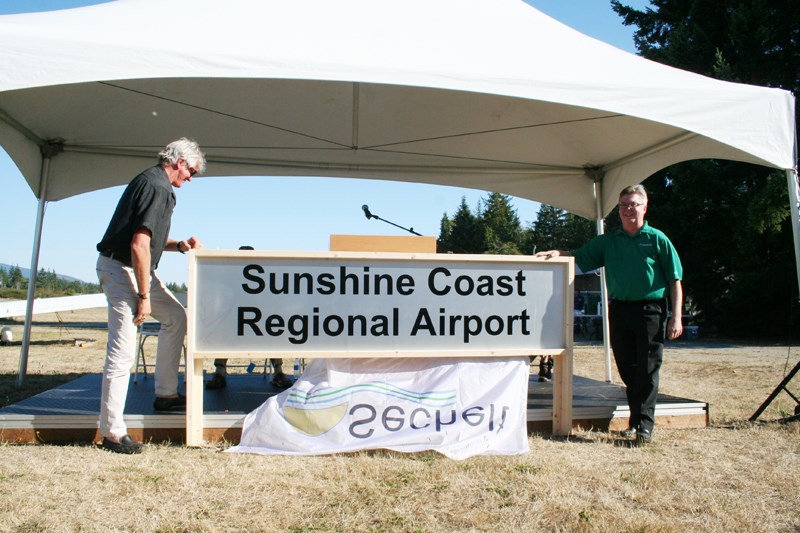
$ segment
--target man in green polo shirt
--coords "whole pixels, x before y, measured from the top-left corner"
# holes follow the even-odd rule
[[[655,406],[658,392],[659,372],[662,362],[665,336],[671,340],[682,335],[682,266],[675,248],[664,233],[648,225],[644,219],[647,209],[647,195],[643,185],[627,186],[619,195],[619,213],[622,224],[620,229],[596,237],[572,252],[553,250],[537,253],[538,257],[552,258],[561,255],[573,255],[579,268],[585,272],[605,266],[607,287],[610,298],[609,310],[610,342],[620,376],[625,385],[630,414],[629,427],[622,434],[627,437],[635,437],[641,444],[652,441]],[[668,294],[671,305],[671,316],[667,319]]]

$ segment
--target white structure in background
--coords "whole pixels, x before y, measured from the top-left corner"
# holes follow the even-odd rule
[[[107,301],[103,293],[96,294],[71,296],[63,297],[39,298],[33,301],[33,314],[52,313],[82,309],[105,307],[107,306]],[[6,301],[0,301],[0,318],[19,317],[25,316],[27,300],[8,300]]]

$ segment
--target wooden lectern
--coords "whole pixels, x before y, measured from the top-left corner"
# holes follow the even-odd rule
[[[330,235],[330,251],[377,252],[435,253],[436,253],[436,238],[429,236],[385,236],[363,235]]]

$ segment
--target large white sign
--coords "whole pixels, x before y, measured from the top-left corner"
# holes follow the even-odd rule
[[[565,348],[566,289],[569,273],[564,264],[521,257],[436,255],[328,253],[297,256],[260,252],[219,253],[201,251],[196,254],[192,280],[199,289],[190,307],[194,318],[193,351],[206,354],[245,352],[339,356],[382,356],[413,352],[448,352],[482,354],[534,353],[538,350],[552,350]]]
[[[554,355],[556,359],[553,393],[554,434],[565,435],[571,431],[572,359],[572,300],[573,264],[571,258],[545,260],[520,256],[453,255],[412,253],[219,251],[193,250],[190,255],[187,387],[187,445],[203,443],[203,416],[202,361],[210,357],[308,357],[314,359],[362,359],[455,358],[450,368],[462,368],[465,359],[483,357],[508,358],[531,355]],[[300,431],[313,408],[295,406],[295,387],[248,418],[250,425],[260,416],[276,420],[281,418]],[[492,421],[494,416],[481,410],[495,405],[491,399],[466,397],[464,405],[452,408],[466,428],[483,416]],[[517,453],[514,443],[524,431],[492,435],[492,453]],[[364,428],[363,412],[379,408],[374,403],[349,413],[336,428]],[[400,411],[391,406],[383,413],[391,423],[383,429],[391,433]],[[267,442],[253,443],[248,429],[247,443],[273,449],[289,450]],[[494,394],[509,383],[503,377],[490,387]],[[327,378],[314,379],[308,390],[318,390],[317,383],[329,383]],[[521,380],[526,383],[527,365],[519,365]],[[475,364],[471,375],[480,376],[480,365]],[[525,400],[522,396],[517,407],[524,411]],[[339,405],[326,413],[338,413],[343,408]],[[407,422],[419,427],[421,418]],[[411,409],[419,418],[426,412]],[[424,435],[416,430],[408,435]],[[473,452],[453,451],[454,455]]]

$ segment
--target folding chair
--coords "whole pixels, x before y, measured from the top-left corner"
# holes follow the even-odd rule
[[[158,337],[161,326],[160,322],[145,322],[140,325],[138,329],[137,354],[133,383],[138,383],[138,377],[140,366],[145,380],[147,379],[147,366],[154,367],[155,364],[148,365],[144,348],[146,341],[151,337]],[[185,370],[186,359],[186,347],[184,343],[182,348],[183,360],[183,366]]]

